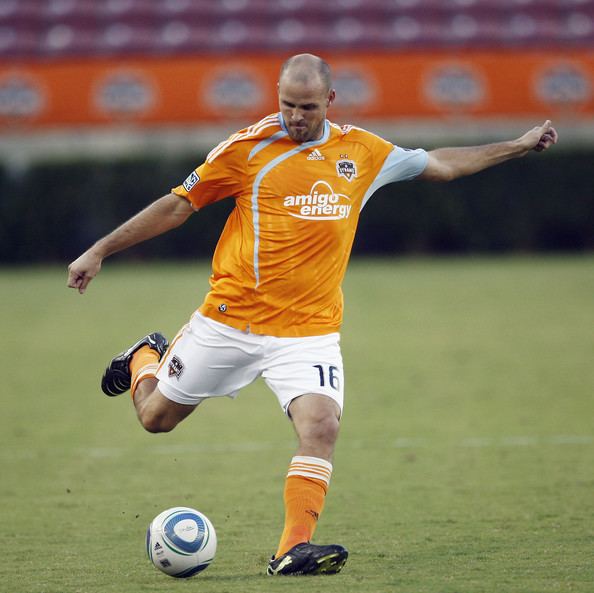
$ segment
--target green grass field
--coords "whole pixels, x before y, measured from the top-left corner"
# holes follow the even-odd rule
[[[100,393],[99,382],[104,366],[115,353],[149,331],[161,330],[171,337],[199,304],[207,285],[208,267],[202,264],[124,266],[109,262],[83,297],[67,289],[65,268],[6,269],[0,272],[2,339],[2,412],[0,416],[1,591],[7,593],[283,592],[538,593],[594,591],[594,257],[353,261],[345,283],[346,318],[342,342],[347,384],[345,413],[331,488],[315,541],[343,543],[352,552],[343,572],[335,577],[271,579],[262,575],[281,531],[283,477],[295,443],[292,430],[263,381],[256,382],[236,400],[209,401],[169,435],[148,435],[138,426],[128,395],[109,400]],[[144,555],[146,524],[162,509],[185,504],[204,510],[216,526],[219,544],[216,560],[206,572],[188,581],[176,581],[155,570]]]

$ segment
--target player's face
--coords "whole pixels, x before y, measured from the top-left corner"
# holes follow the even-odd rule
[[[280,110],[290,138],[299,143],[320,139],[323,133],[327,110],[334,99],[335,94],[333,90],[328,91],[322,82],[315,84],[304,84],[300,82],[291,81],[288,77],[283,77],[278,85],[279,101]]]

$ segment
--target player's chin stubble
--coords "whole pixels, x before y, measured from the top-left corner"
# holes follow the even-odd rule
[[[288,132],[290,137],[293,141],[302,143],[312,141],[318,139],[321,135],[321,126],[317,126],[319,127],[313,130],[309,128],[302,130],[297,130],[293,127],[288,127]]]

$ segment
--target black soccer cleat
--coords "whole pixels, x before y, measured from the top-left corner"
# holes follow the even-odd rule
[[[316,545],[308,543],[300,543],[293,547],[285,554],[276,559],[273,557],[269,562],[266,573],[271,576],[276,575],[329,575],[339,573],[348,558],[348,551],[340,545]]]
[[[111,397],[119,395],[130,389],[131,385],[131,374],[129,366],[133,355],[141,348],[146,345],[159,354],[159,360],[163,357],[169,345],[167,340],[162,334],[155,332],[144,337],[137,342],[127,350],[121,353],[111,360],[102,378],[101,385],[102,391],[107,395]]]

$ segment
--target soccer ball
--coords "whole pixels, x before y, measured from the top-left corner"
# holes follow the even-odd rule
[[[179,578],[185,578],[190,577],[207,568],[214,558],[217,544],[217,539],[214,527],[208,518],[200,512],[194,509],[186,507],[173,507],[162,512],[151,522],[147,531],[146,544],[148,557],[158,569],[171,576]]]

